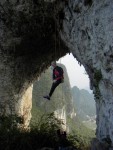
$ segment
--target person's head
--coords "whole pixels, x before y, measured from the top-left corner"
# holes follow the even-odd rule
[[[52,61],[51,64],[51,66],[55,68],[56,66],[56,61]]]

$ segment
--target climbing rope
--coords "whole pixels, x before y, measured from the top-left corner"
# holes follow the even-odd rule
[[[54,47],[55,45],[54,50],[54,60],[56,58],[56,54],[57,42],[57,30],[56,17],[55,18],[55,38]],[[56,16],[56,8],[54,4],[54,12]]]
[[[60,108],[61,104],[61,101],[63,101],[63,85],[62,82],[60,86],[62,86],[58,88],[61,90],[61,95],[60,96],[62,97],[59,98],[59,94],[57,90],[57,97],[56,95],[58,103],[57,108]],[[56,51],[57,47],[56,46],[57,46],[56,41],[57,43],[57,34],[56,36],[57,32],[57,27],[56,29],[57,25],[55,21],[55,50],[54,54],[55,52],[55,57],[56,55]],[[61,43],[60,38],[58,35],[58,50],[57,51],[59,52],[60,56],[60,65],[61,63],[61,45],[60,41]],[[59,15],[58,17],[58,22],[59,22]],[[56,22],[57,21],[56,18],[55,20]],[[59,119],[61,119],[60,117]],[[61,67],[62,67],[62,66],[61,65]],[[55,108],[55,110],[56,110],[56,109]]]
[[[43,107],[44,105],[43,109],[44,107],[44,112],[42,116],[46,115],[49,110],[48,109],[50,106],[51,104],[51,108],[52,108],[54,112],[56,110],[55,106],[55,102],[54,104],[53,101],[50,100],[49,104],[47,99],[46,102],[45,101]],[[57,55],[56,51],[57,53],[57,21],[56,23],[57,20],[55,16],[55,28],[54,41],[54,56],[53,54],[55,60],[57,58],[56,54]],[[60,37],[58,41],[58,47],[59,45],[58,50],[60,54],[60,58],[61,57],[60,44]],[[63,99],[63,85],[62,88],[62,94],[61,98]],[[60,100],[59,98],[58,100],[58,90],[57,92],[57,100],[55,101]],[[56,8],[54,4],[54,12],[56,12]],[[59,101],[59,106],[56,106],[60,108],[60,103]],[[58,22],[59,20],[59,15],[58,17]],[[60,60],[60,65],[61,63],[61,58]],[[46,78],[44,82],[46,83]],[[56,16],[56,13],[55,14]]]

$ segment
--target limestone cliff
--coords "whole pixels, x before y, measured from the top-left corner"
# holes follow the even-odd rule
[[[98,139],[101,140],[104,138],[108,137],[113,141],[113,77],[112,79],[113,70],[113,13],[112,9],[113,1],[109,0],[65,0],[67,1],[59,0],[53,1],[49,0],[45,1],[27,0],[9,0],[3,1],[0,2],[0,73],[0,104],[2,112],[0,113],[4,114],[9,112],[9,110],[15,112],[15,103],[21,100],[28,88],[37,77],[42,72],[49,66],[51,61],[60,57],[64,55],[68,52],[72,52],[74,56],[85,68],[89,76],[91,88],[95,95],[96,106],[97,120],[97,130],[96,134]]]
[[[62,38],[70,49],[79,62],[84,66],[89,76],[90,82],[90,87],[93,91],[95,95],[96,106],[97,120],[97,130],[96,134],[98,139],[100,139],[100,140],[109,136],[113,142],[113,139],[113,104],[113,80],[112,76],[113,72],[113,41],[112,43],[113,35],[113,20],[112,22],[113,16],[112,5],[113,5],[112,1],[108,0],[92,1],[77,1],[70,0],[69,3],[68,8],[67,6],[64,10],[65,14],[65,18],[63,21],[63,29],[61,32],[61,36]]]

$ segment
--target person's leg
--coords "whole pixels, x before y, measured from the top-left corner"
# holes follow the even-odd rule
[[[50,100],[50,98],[52,95],[55,89],[61,82],[61,80],[60,80],[56,81],[56,82],[52,84],[51,89],[49,95],[43,96],[45,98],[49,100]]]
[[[52,85],[49,95],[49,97],[51,97],[55,89],[61,82],[61,80],[59,80],[54,83]]]

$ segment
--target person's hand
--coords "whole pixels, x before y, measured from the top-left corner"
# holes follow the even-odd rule
[[[57,80],[53,80],[53,83],[56,83]]]

